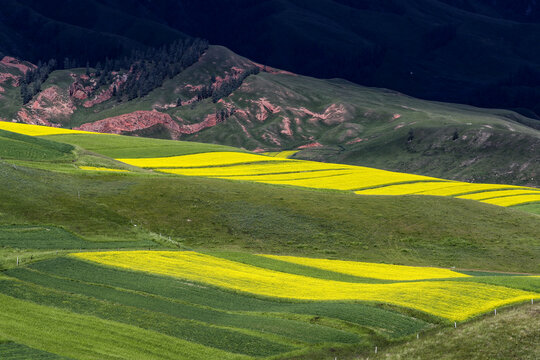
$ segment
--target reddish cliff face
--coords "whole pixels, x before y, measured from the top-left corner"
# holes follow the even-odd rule
[[[203,122],[192,124],[180,124],[184,121],[178,117],[176,122],[170,115],[156,111],[136,111],[131,113],[105,119],[90,123],[85,124],[75,129],[80,130],[105,133],[117,134],[130,133],[139,131],[153,127],[161,126],[169,131],[173,139],[178,139],[184,134],[194,134],[206,128],[214,126],[220,122],[214,114],[207,115]]]
[[[0,60],[0,84],[9,84],[14,87],[18,87],[20,82],[21,77],[28,71],[35,68],[36,66],[30,63],[26,62],[22,62],[12,57],[6,56]]]
[[[14,57],[5,56],[0,62],[1,65],[19,70],[20,72],[24,74],[29,70],[36,68],[36,66],[30,63],[26,62],[22,62],[17,59],[13,58]]]
[[[56,123],[68,120],[76,109],[76,108],[68,94],[56,86],[52,86],[39,93],[35,100],[30,102],[17,113],[17,120],[24,123],[51,126],[59,126],[61,125]]]
[[[85,124],[75,129],[80,130],[105,133],[118,134],[137,131],[161,124],[171,132],[171,134],[180,134],[180,125],[172,119],[170,115],[154,111],[135,111],[135,112],[108,118],[94,122]]]

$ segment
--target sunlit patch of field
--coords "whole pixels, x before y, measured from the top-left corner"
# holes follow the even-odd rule
[[[97,171],[116,172],[129,172],[129,170],[121,169],[115,169],[103,167],[84,166],[80,166],[78,167],[82,170],[93,171]]]
[[[523,190],[517,189],[513,189],[511,190],[498,190],[469,194],[457,196],[459,198],[477,200],[483,200],[502,197],[520,195],[531,195],[540,194],[540,190],[528,189]]]
[[[503,196],[511,196],[538,191],[537,189],[511,185],[497,184],[478,184],[447,180],[424,176],[349,165],[325,163],[301,160],[291,160],[284,158],[253,154],[228,152],[209,152],[175,157],[116,159],[131,165],[147,168],[152,168],[165,173],[188,176],[198,176],[258,182],[281,185],[288,185],[321,189],[344,190],[353,191],[360,195],[413,195],[456,196],[483,201],[482,195],[475,199],[475,194],[486,192],[509,191]],[[538,200],[528,200],[516,197],[515,201],[486,201],[484,202],[502,206],[510,206]]]
[[[44,126],[32,125],[21,123],[16,123],[10,122],[0,121],[0,129],[17,133],[32,136],[56,135],[61,134],[92,134],[90,132],[53,127]]]
[[[536,202],[540,202],[540,194],[535,194],[533,195],[523,195],[509,196],[494,198],[487,199],[481,201],[483,202],[495,205],[504,206],[511,206]]]
[[[269,258],[322,269],[362,277],[390,280],[418,280],[433,279],[470,277],[464,274],[447,269],[440,268],[407,266],[384,264],[350,261],[311,258],[291,256],[267,255],[261,255]]]
[[[454,281],[421,281],[380,284],[370,284],[354,283],[326,280],[291,274],[262,268],[190,251],[181,252],[159,251],[115,251],[111,252],[90,252],[73,254],[77,258],[126,269],[149,272],[204,283],[229,289],[269,297],[318,301],[323,300],[345,300],[368,301],[387,303],[417,310],[450,320],[465,320],[471,317],[504,305],[528,300],[538,297],[537,293],[486,284]]]
[[[287,161],[287,160],[265,156],[247,153],[233,152],[208,152],[204,153],[194,154],[189,155],[154,158],[121,158],[116,160],[135,166],[146,168],[150,168],[199,167],[232,165],[237,164],[262,162]]]

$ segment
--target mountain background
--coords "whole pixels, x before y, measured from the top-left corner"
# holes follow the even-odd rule
[[[130,135],[223,144],[258,152],[296,150],[294,158],[367,166],[473,182],[507,183],[536,186],[540,178],[540,27],[537,1],[464,1],[406,0],[378,1],[314,0],[223,1],[65,0],[5,0],[0,10],[0,50],[5,57],[0,61],[0,120]]]
[[[388,88],[425,99],[471,104],[477,106],[513,109],[531,118],[540,119],[540,6],[536,0],[347,0],[156,0],[49,0],[5,0],[0,11],[0,52],[34,62],[56,58],[60,63],[66,57],[76,59],[80,66],[127,55],[133,50],[163,45],[188,35],[207,39],[214,44],[222,45],[257,62],[316,78],[342,78],[363,85]]]

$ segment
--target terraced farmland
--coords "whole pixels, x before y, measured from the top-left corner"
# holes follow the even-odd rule
[[[272,184],[300,186],[314,188],[353,191],[360,195],[423,195],[464,197],[458,195],[482,193],[488,191],[517,191],[514,193],[504,192],[505,199],[499,199],[496,193],[489,199],[474,199],[479,201],[502,206],[512,206],[540,201],[540,189],[510,185],[490,184],[474,184],[382,170],[364,167],[297,160],[290,160],[283,158],[225,152],[215,152],[162,158],[128,158],[116,159],[128,164],[152,169],[171,174],[209,177],[233,180],[253,181]]]
[[[65,129],[50,128],[24,124],[0,123],[0,128],[32,136],[53,135],[46,138],[81,146],[133,166],[160,171],[164,173],[189,176],[200,176],[233,180],[251,181],[281,185],[289,185],[313,188],[352,191],[360,195],[418,195],[449,196],[474,200],[500,206],[512,206],[540,202],[540,190],[526,187],[496,184],[474,184],[357,166],[288,159],[296,151],[286,151],[257,155],[218,145],[189,143],[108,135],[102,135]],[[490,192],[485,199],[481,196],[484,192]]]
[[[535,293],[482,284],[462,283],[455,281],[431,281],[399,282],[388,284],[368,284],[337,282],[278,272],[260,268],[194,252],[136,252],[105,252],[79,253],[72,256],[102,264],[140,271],[146,271],[158,274],[171,276],[253,294],[280,298],[310,300],[356,300],[382,302],[410,308],[450,320],[464,320],[502,305],[530,300],[539,295]],[[455,273],[446,273],[442,270],[436,275],[434,269],[427,269],[427,276],[452,277],[467,276]],[[381,275],[371,275],[370,269],[363,264],[358,264],[364,277],[376,277]],[[318,263],[300,258],[295,260],[303,264],[321,264],[322,260]],[[401,275],[402,268],[390,269],[386,273]],[[417,279],[422,279],[420,267],[413,276]],[[354,273],[359,274],[353,262],[351,266]],[[373,264],[374,270],[379,266]]]
[[[482,314],[514,304],[521,307],[540,295],[540,277],[523,274],[509,274],[504,271],[538,272],[537,216],[474,202],[536,196],[538,189],[489,184],[471,184],[362,167],[288,159],[289,153],[260,155],[222,146],[75,132],[48,135],[39,129],[8,123],[21,134],[5,131],[0,134],[0,181],[0,358],[89,359],[322,359],[372,353],[375,346],[385,347],[458,322],[479,318]],[[465,199],[431,196],[392,196],[435,192]],[[503,271],[498,273],[456,270],[450,266]],[[293,186],[270,186],[261,183]]]
[[[183,358],[189,358],[190,351],[198,359],[244,358],[232,354],[260,357],[298,353],[317,344],[349,345],[365,346],[375,340],[400,338],[432,326],[427,322],[398,312],[360,303],[309,302],[287,301],[255,297],[197,283],[181,281],[173,277],[161,277],[148,273],[135,272],[100,266],[78,260],[74,256],[37,262],[25,268],[16,268],[4,272],[8,277],[0,279],[0,302],[3,306],[0,312],[3,316],[17,308],[23,310],[12,315],[13,321],[18,321],[21,333],[14,334],[9,328],[10,322],[0,325],[0,335],[6,335],[11,340],[61,355],[79,358],[93,358],[101,349],[95,349],[84,355],[81,348],[62,349],[53,341],[59,334],[48,334],[45,327],[33,328],[29,335],[22,331],[33,317],[40,323],[54,322],[54,316],[64,320],[69,319],[90,325],[86,330],[72,330],[76,336],[88,337],[87,344],[97,340],[97,331],[104,326],[109,326],[110,339],[101,342],[112,349],[104,359],[116,354],[123,357],[160,354],[153,340],[171,341],[175,344],[186,343],[185,350],[176,353]],[[139,341],[144,334],[152,334],[153,338],[142,342],[134,349],[123,349],[126,339],[119,332],[131,331],[130,335]],[[171,349],[171,354],[179,349]]]
[[[491,284],[491,277],[468,275],[445,269],[425,269],[424,274],[445,279],[417,280],[387,280],[402,276],[404,267],[350,262],[356,282],[324,280],[250,265],[200,253],[172,251],[113,251],[75,253],[66,257],[59,257],[8,270],[0,280],[0,313],[9,320],[0,326],[0,335],[14,342],[3,347],[19,354],[34,350],[45,354],[78,358],[115,357],[172,358],[174,353],[183,358],[206,359],[246,358],[275,356],[285,358],[311,351],[324,344],[339,348],[353,345],[359,351],[390,342],[453,320],[462,320],[511,303],[529,301],[540,297],[540,293],[520,288],[540,285],[540,278],[528,276],[526,282],[505,286],[511,276],[499,275],[497,284]],[[299,266],[298,272],[308,264],[321,267],[334,260],[282,257],[271,257],[285,266]],[[55,341],[63,331],[71,331],[75,336],[71,348],[65,348]],[[408,267],[407,278],[422,278],[423,268]],[[384,298],[373,299],[367,288],[383,288]],[[84,324],[84,329],[68,328],[58,322],[67,320]],[[351,290],[357,293],[346,301],[336,299],[335,293],[344,294]],[[85,351],[81,344],[90,344],[99,341],[104,347]],[[51,334],[46,326],[34,326],[34,320],[39,324],[57,324],[60,328]],[[163,341],[174,344],[168,352],[160,352],[158,344]],[[370,283],[382,273],[386,274],[382,284]],[[129,337],[138,341],[138,347],[127,346]],[[108,338],[101,338],[98,334],[104,330]],[[339,278],[341,274],[325,270]],[[241,253],[228,255],[245,257]],[[394,304],[390,309],[382,304]]]

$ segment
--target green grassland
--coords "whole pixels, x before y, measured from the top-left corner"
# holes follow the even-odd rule
[[[152,232],[168,237],[188,248],[218,248],[243,249],[259,252],[338,257],[371,261],[423,265],[432,265],[507,271],[538,272],[538,265],[533,260],[538,257],[537,215],[474,202],[448,198],[423,196],[401,196],[397,197],[359,196],[351,193],[324,191],[213,179],[152,174],[64,173],[0,164],[0,178],[4,184],[0,189],[0,224],[56,224],[90,241],[148,241]]]
[[[30,347],[12,342],[0,342],[0,354],[3,360],[9,360],[29,359],[44,360],[69,360],[69,358],[50,353],[40,350],[35,349]]]
[[[515,206],[512,208],[517,209],[523,211],[529,212],[535,214],[540,215],[540,204],[536,203],[537,204],[530,204]]]
[[[65,256],[71,251],[101,249],[191,249],[273,270],[339,281],[381,283],[385,281],[346,275],[261,257],[257,253],[285,254],[414,265],[449,266],[466,269],[495,270],[501,274],[479,274],[467,280],[539,292],[538,278],[509,275],[508,271],[538,273],[539,243],[537,232],[540,221],[536,214],[458,199],[426,196],[359,196],[349,192],[331,191],[155,173],[116,162],[110,157],[169,156],[211,151],[234,151],[238,149],[212,145],[106,135],[59,135],[36,138],[4,132],[0,138],[0,150],[7,154],[0,165],[0,358],[14,358],[133,359],[239,359],[256,358],[281,359],[324,359],[334,356],[354,358],[378,346],[384,348],[410,340],[418,333],[426,336],[445,327],[443,320],[407,309],[372,303],[287,301],[254,296],[178,279],[102,266]],[[90,172],[78,169],[81,164],[129,169],[127,173]],[[11,149],[13,140],[23,145]]]
[[[540,330],[537,325],[540,320],[540,307],[537,303],[499,311],[496,316],[490,315],[462,326],[434,331],[428,336],[422,336],[419,340],[411,341],[402,345],[381,349],[377,355],[372,353],[360,358],[365,360],[370,359],[417,359],[421,360],[442,359],[500,360],[513,359],[530,360],[537,359],[540,352]]]
[[[113,158],[132,158],[155,157],[161,157],[185,155],[207,152],[218,151],[225,151],[242,152],[243,150],[226,146],[211,144],[189,142],[136,137],[94,134],[78,134],[68,135],[64,134],[62,135],[53,135],[45,136],[42,138],[60,142],[79,146],[87,150],[94,152]]]

